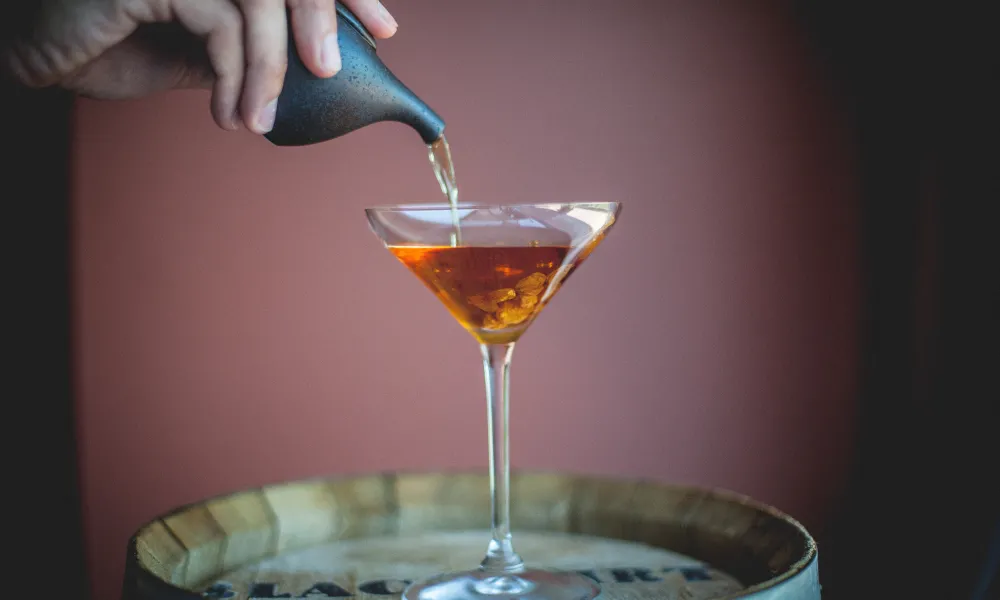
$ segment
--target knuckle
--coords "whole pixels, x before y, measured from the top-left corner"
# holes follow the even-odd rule
[[[256,14],[268,11],[270,9],[275,5],[274,0],[239,0],[239,3],[243,11],[248,14]]]
[[[329,0],[288,0],[288,6],[293,10],[299,10],[303,9],[310,10],[331,10],[333,7],[333,3]]]
[[[242,35],[243,19],[241,13],[233,6],[227,4],[225,9],[220,13],[219,18],[221,28],[225,29],[235,34]]]
[[[230,80],[239,78],[240,74],[240,70],[237,63],[232,61],[220,60],[215,60],[212,65],[212,69],[216,77],[221,80]]]
[[[242,15],[236,7],[230,4],[224,4],[219,6],[219,11],[212,16],[212,22],[209,28],[208,37],[210,41],[215,40],[215,43],[227,46],[231,46],[235,44],[242,44],[243,28],[244,23]]]
[[[233,47],[230,45],[217,44],[213,47],[210,43],[209,53],[212,69],[216,76],[220,79],[230,80],[231,79],[239,79],[242,75],[243,64],[238,51],[233,52]]]
[[[268,59],[257,62],[252,68],[256,77],[260,80],[266,82],[271,85],[280,85],[284,78],[287,68],[287,61],[283,61]]]
[[[130,15],[143,21],[162,22],[167,22],[173,19],[174,8],[169,0],[148,0],[144,1],[128,0],[115,0],[112,4],[117,15],[125,14]]]
[[[55,70],[41,53],[23,49],[6,48],[0,58],[0,70],[22,86],[33,89],[44,88],[54,83],[57,78],[54,74]]]

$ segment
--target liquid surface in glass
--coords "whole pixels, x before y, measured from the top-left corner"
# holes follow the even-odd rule
[[[508,343],[517,340],[566,278],[572,266],[562,267],[571,248],[563,246],[484,247],[464,246],[390,246],[389,250],[415,274],[442,302],[454,317],[482,343]]]

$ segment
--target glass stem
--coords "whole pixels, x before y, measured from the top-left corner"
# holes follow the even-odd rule
[[[513,549],[510,527],[510,512],[509,508],[510,494],[509,438],[508,433],[510,368],[514,343],[502,344],[481,344],[488,405],[489,445],[490,459],[490,482],[492,517],[492,538],[481,566],[484,570],[501,573],[514,573],[524,570],[523,560]]]

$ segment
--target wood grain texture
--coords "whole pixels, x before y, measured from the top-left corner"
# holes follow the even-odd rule
[[[480,473],[408,473],[372,475],[292,482],[233,494],[179,509],[141,528],[131,541],[123,600],[192,600],[199,597],[238,600],[312,594],[316,597],[396,598],[406,582],[442,571],[477,567],[489,538],[489,477]],[[542,473],[515,473],[512,477],[512,518],[516,548],[534,566],[577,570],[601,583],[606,600],[641,598],[683,598],[690,600],[727,597],[818,599],[817,552],[811,536],[791,518],[739,494],[649,482]]]
[[[187,566],[183,579],[184,586],[192,587],[224,569],[223,556],[227,541],[227,532],[221,528],[205,505],[198,505],[165,518],[163,522],[185,549]]]
[[[277,546],[279,529],[275,525],[276,521],[272,511],[262,493],[256,491],[252,491],[220,499],[211,500],[205,503],[206,509],[225,533],[227,542],[221,560],[222,564],[220,571],[229,571],[239,566],[277,552]]]
[[[264,489],[263,493],[274,514],[278,534],[277,551],[282,552],[340,537],[347,527],[346,520],[347,511],[338,510],[337,501],[329,483],[322,481],[311,481]]]
[[[390,475],[384,476],[379,475],[329,482],[329,488],[344,518],[344,527],[340,538],[348,539],[358,537],[387,535],[397,531],[399,514],[396,496],[397,492],[395,478]]]
[[[143,528],[136,536],[134,555],[140,566],[159,579],[169,583],[183,585],[188,552],[162,521],[154,521]],[[130,553],[129,560],[134,558]]]

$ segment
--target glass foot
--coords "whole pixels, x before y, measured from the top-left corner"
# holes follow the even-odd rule
[[[530,569],[512,574],[498,574],[478,569],[465,572],[449,573],[418,581],[407,587],[402,596],[404,600],[592,600],[601,594],[600,586],[591,579],[573,572],[534,570]]]

